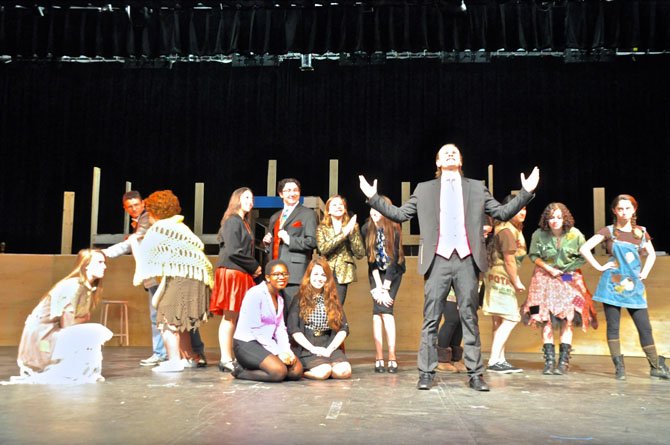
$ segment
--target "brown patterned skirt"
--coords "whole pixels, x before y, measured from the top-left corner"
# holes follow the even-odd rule
[[[188,278],[174,277],[166,277],[167,282],[163,295],[158,304],[157,311],[157,326],[166,323],[175,327],[180,331],[191,330],[199,326],[201,322],[207,320],[211,290],[206,284],[198,280]]]

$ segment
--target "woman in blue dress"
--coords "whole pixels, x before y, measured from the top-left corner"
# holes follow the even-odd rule
[[[638,332],[641,345],[651,367],[650,376],[667,380],[670,376],[664,358],[657,354],[648,313],[646,291],[643,283],[653,266],[656,257],[654,248],[645,227],[637,225],[636,216],[638,205],[634,197],[624,194],[616,196],[611,205],[615,223],[602,229],[583,244],[579,251],[596,270],[603,272],[592,300],[603,302],[607,325],[607,336],[610,353],[615,366],[615,378],[623,381],[626,377],[623,356],[621,352],[619,330],[621,308],[626,308],[631,316]],[[604,241],[610,259],[602,266],[594,257],[591,250]],[[646,254],[646,261],[642,262],[641,254]]]

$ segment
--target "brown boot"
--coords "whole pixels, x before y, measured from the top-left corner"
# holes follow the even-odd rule
[[[460,346],[452,346],[452,363],[453,365],[459,373],[467,373],[467,369],[463,362],[463,348]]]
[[[446,348],[442,348],[438,346],[437,349],[438,356],[438,360],[437,371],[453,373],[459,372],[457,370],[451,362],[452,360],[452,349],[448,347]]]

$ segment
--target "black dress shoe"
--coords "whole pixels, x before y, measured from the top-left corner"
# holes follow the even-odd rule
[[[429,373],[421,373],[417,384],[417,389],[422,390],[430,390],[432,385],[433,377],[433,375]]]
[[[473,389],[477,391],[483,391],[481,392],[490,391],[490,389],[486,383],[481,375],[476,375],[472,377],[471,377],[469,381],[469,386]]]

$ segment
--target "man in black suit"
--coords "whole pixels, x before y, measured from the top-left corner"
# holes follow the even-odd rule
[[[316,247],[316,235],[317,219],[314,211],[300,204],[301,188],[300,182],[294,178],[285,178],[278,182],[279,195],[282,199],[284,205],[283,210],[272,215],[269,221],[268,231],[263,239],[264,244],[270,249],[270,259],[280,259],[288,265],[289,283],[284,291],[284,315],[288,314],[288,309],[293,298],[297,293],[308,263],[312,258],[313,252]]]
[[[481,347],[478,323],[478,272],[488,270],[488,262],[482,227],[487,224],[486,215],[502,221],[509,220],[534,197],[533,193],[539,181],[539,171],[536,166],[528,178],[521,174],[522,190],[512,201],[504,205],[495,200],[481,182],[462,177],[462,156],[455,144],[445,144],[436,155],[436,179],[419,183],[409,200],[400,207],[387,204],[377,193],[377,180],[371,186],[364,177],[360,176],[360,188],[367,197],[369,205],[396,222],[404,222],[417,215],[420,228],[420,241],[418,270],[424,277],[424,316],[418,358],[419,380],[416,388],[427,391],[431,387],[437,365],[437,328],[449,289],[453,285],[458,301],[459,315],[463,328],[464,350],[464,361],[468,371],[470,387],[478,391],[489,391],[482,375],[484,368],[481,356]]]

